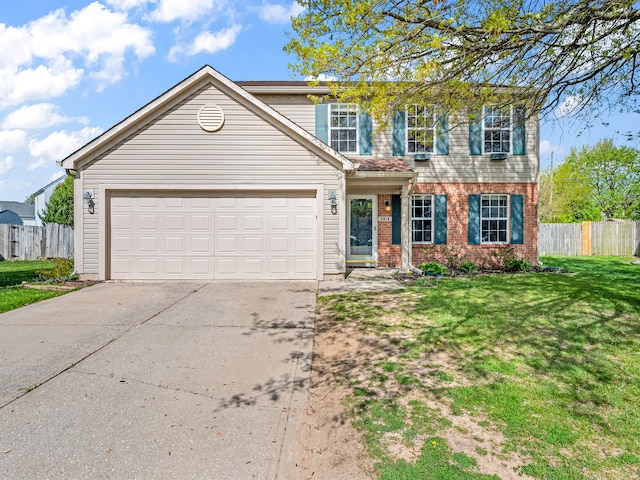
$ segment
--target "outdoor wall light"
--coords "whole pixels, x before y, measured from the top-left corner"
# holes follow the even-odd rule
[[[335,191],[329,191],[329,200],[332,214],[335,215],[337,214],[337,202],[336,195]]]
[[[90,214],[94,214],[95,210],[95,203],[92,197],[93,197],[93,193],[91,190],[87,190],[83,192],[83,198],[88,201],[87,202],[88,208],[88,213]]]
[[[389,200],[385,200],[384,203],[385,211],[389,212],[390,210],[391,212],[391,207],[390,202]]]

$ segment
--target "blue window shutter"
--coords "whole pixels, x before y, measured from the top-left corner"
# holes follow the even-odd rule
[[[521,194],[511,195],[511,244],[523,245],[524,241],[524,196]]]
[[[399,245],[402,243],[401,240],[401,195],[392,195],[392,245]]]
[[[318,104],[315,108],[315,122],[316,120],[315,129],[315,136],[320,140],[327,144],[328,144],[328,104]]]
[[[480,217],[481,195],[477,194],[470,194],[468,197],[468,244],[481,244],[481,226]]]
[[[482,155],[482,117],[481,112],[473,112],[469,120],[469,151],[470,155]]]
[[[435,195],[435,228],[434,244],[447,244],[447,195]]]
[[[522,105],[514,106],[513,146],[513,155],[525,155],[526,151],[526,108]]]
[[[361,155],[372,155],[372,118],[367,112],[361,111],[359,115],[359,150]]]
[[[405,155],[405,139],[406,119],[404,110],[400,111],[396,111],[393,117],[392,134],[392,155],[397,156],[401,156]]]
[[[449,155],[449,133],[448,118],[447,114],[437,115],[436,124],[436,154],[441,155]]]

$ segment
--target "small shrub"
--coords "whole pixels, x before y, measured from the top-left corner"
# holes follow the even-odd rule
[[[519,272],[528,271],[532,269],[532,265],[527,260],[516,258],[508,259],[505,263],[505,269],[510,272]]]
[[[532,269],[531,263],[519,256],[516,250],[513,246],[505,246],[498,249],[500,250],[491,254],[498,260],[498,261],[502,269],[508,272],[515,272],[528,271]]]
[[[430,262],[426,263],[423,263],[417,267],[426,273],[432,275],[447,275],[448,271],[447,267],[437,262]]]
[[[53,267],[39,270],[36,272],[42,281],[62,281],[71,280],[73,277],[74,267],[74,263],[73,259],[59,258],[55,258],[53,261]]]
[[[460,265],[460,269],[467,274],[472,274],[477,272],[478,270],[478,266],[473,262],[468,260],[463,262]]]

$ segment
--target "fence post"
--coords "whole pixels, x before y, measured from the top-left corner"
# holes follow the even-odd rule
[[[592,248],[593,244],[592,233],[592,222],[582,222],[582,256],[592,256],[593,249]]]

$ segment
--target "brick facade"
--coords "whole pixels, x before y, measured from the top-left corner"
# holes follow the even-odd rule
[[[524,244],[512,245],[517,255],[534,264],[538,262],[537,242],[538,236],[538,183],[422,183],[417,185],[414,194],[447,194],[447,245],[420,244],[412,245],[412,264],[417,265],[425,261],[435,261],[446,263],[447,256],[457,255],[458,261],[470,260],[479,265],[491,266],[496,264],[496,259],[492,254],[501,250],[505,246],[500,244],[491,244],[469,245],[468,240],[468,194],[524,194]],[[379,222],[378,227],[378,265],[397,267],[401,266],[401,245],[391,245],[391,222]],[[384,206],[385,200],[391,201],[391,195],[378,195],[378,215],[389,215]]]
[[[401,245],[392,245],[392,222],[378,222],[378,265],[381,266],[395,268],[400,268],[401,264]],[[392,195],[386,194],[384,195],[378,195],[378,216],[391,216],[391,211],[386,209],[385,202],[388,202],[391,206],[392,199]]]

